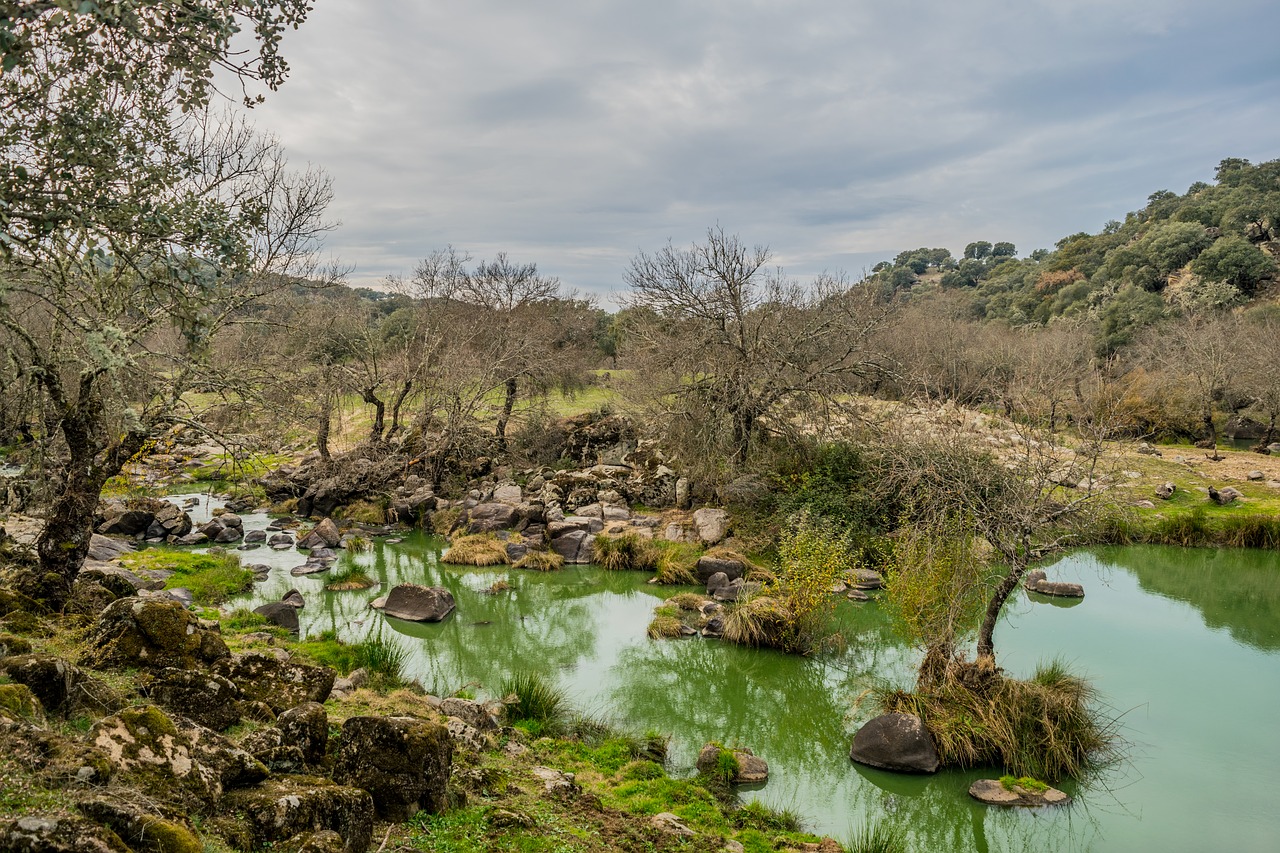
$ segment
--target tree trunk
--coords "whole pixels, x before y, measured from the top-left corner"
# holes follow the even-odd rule
[[[402,406],[412,388],[413,380],[409,379],[404,382],[393,403],[391,427],[387,434],[387,438],[389,439],[396,435],[402,428],[400,420]]]
[[[1204,429],[1204,437],[1201,441],[1197,443],[1197,446],[1208,449],[1216,449],[1217,439],[1216,427],[1213,420],[1211,407],[1207,407],[1202,416],[1202,421]]]
[[[733,419],[734,462],[739,466],[745,465],[749,458],[751,441],[755,428],[756,418],[754,412],[748,409],[734,413]]]
[[[1273,412],[1270,416],[1267,429],[1263,436],[1254,447],[1253,450],[1260,453],[1269,453],[1268,447],[1275,441],[1277,420],[1277,413]]]
[[[1028,568],[1021,560],[1012,560],[1012,567],[996,588],[989,600],[986,612],[978,633],[977,654],[978,659],[986,658],[994,661],[995,656],[993,636],[1002,610],[1009,596],[1018,585]]]
[[[502,408],[496,426],[496,433],[500,448],[507,449],[506,431],[514,406],[518,392],[518,383],[516,377],[509,377],[504,384],[505,394]]]
[[[375,395],[375,387],[371,386],[363,390],[362,395],[363,401],[374,406],[374,419],[370,431],[370,444],[377,445],[382,443],[385,429],[385,403]]]
[[[332,397],[326,393],[321,402],[321,408],[318,420],[317,433],[317,448],[321,458],[327,460],[331,459],[329,440],[331,425]]]
[[[1051,437],[1056,433],[1056,417],[1057,403],[1056,400],[1050,404],[1049,423],[1049,433]]]

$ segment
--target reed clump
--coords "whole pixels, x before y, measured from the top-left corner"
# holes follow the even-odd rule
[[[459,537],[453,540],[449,548],[442,553],[440,562],[457,565],[465,565],[481,567],[506,564],[509,562],[504,542],[489,534],[474,534]]]

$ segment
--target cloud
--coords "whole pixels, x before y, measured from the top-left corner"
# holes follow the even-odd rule
[[[279,134],[294,158],[324,166],[336,179],[334,214],[345,222],[328,247],[356,269],[353,282],[374,283],[448,242],[481,256],[504,250],[577,287],[604,295],[620,284],[627,259],[639,250],[698,239],[714,223],[771,246],[797,274],[848,266],[854,273],[878,259],[924,244],[959,248],[973,239],[1010,239],[1027,251],[1142,206],[1148,193],[1208,178],[1221,157],[1275,158],[1265,142],[1280,138],[1280,69],[1267,38],[1280,22],[1280,8],[1260,0],[1228,0],[1210,7],[1185,0],[977,0],[971,3],[696,0],[678,2],[450,0],[429,4],[374,4],[328,0],[282,46],[294,72],[257,112],[259,124]]]

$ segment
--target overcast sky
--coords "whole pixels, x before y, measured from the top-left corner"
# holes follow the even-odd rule
[[[635,252],[698,240],[712,224],[772,248],[779,263],[798,276],[842,268],[853,276],[906,248],[944,246],[958,254],[972,240],[1012,240],[1023,254],[1141,207],[1149,193],[1210,179],[1221,158],[1280,159],[1280,4],[1272,0],[724,0],[433,0],[425,2],[319,0],[308,22],[284,39],[291,79],[255,111],[258,125],[280,136],[295,163],[314,162],[333,175],[337,196],[331,213],[343,223],[328,239],[328,250],[354,268],[351,284],[377,284],[389,273],[408,274],[417,258],[450,243],[480,258],[502,251],[608,303]]]

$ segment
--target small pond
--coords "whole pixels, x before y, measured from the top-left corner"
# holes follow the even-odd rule
[[[908,685],[916,656],[893,636],[875,604],[840,603],[834,621],[848,642],[846,651],[834,657],[806,659],[700,639],[649,641],[644,634],[656,603],[680,590],[648,586],[643,575],[577,567],[551,574],[440,566],[443,540],[415,532],[396,544],[377,541],[370,552],[354,556],[382,586],[366,591],[326,593],[322,575],[292,578],[287,569],[301,562],[298,552],[249,551],[242,559],[272,564],[271,576],[238,604],[254,606],[296,587],[308,598],[300,617],[304,636],[335,628],[343,638],[356,639],[381,631],[409,651],[409,676],[444,695],[463,687],[490,695],[510,672],[534,669],[566,689],[576,706],[640,731],[652,729],[672,734],[672,771],[690,770],[697,748],[708,739],[750,746],[771,764],[771,781],[742,795],[800,812],[810,830],[846,839],[869,819],[888,819],[913,836],[913,850],[1274,850],[1280,837],[1280,726],[1280,557],[1272,552],[1133,547],[1099,549],[1067,555],[1049,569],[1050,578],[1083,583],[1088,597],[1069,606],[1019,592],[996,636],[1002,667],[1025,676],[1040,662],[1058,655],[1089,677],[1123,718],[1130,759],[1066,810],[1000,811],[978,805],[965,794],[970,781],[991,771],[911,777],[858,768],[846,758],[852,731],[874,711],[856,707],[859,696],[878,679]],[[445,586],[457,597],[457,612],[442,624],[415,624],[382,617],[366,603],[401,581]],[[503,578],[512,588],[493,596],[481,591]],[[266,516],[245,515],[246,528],[265,526]]]

